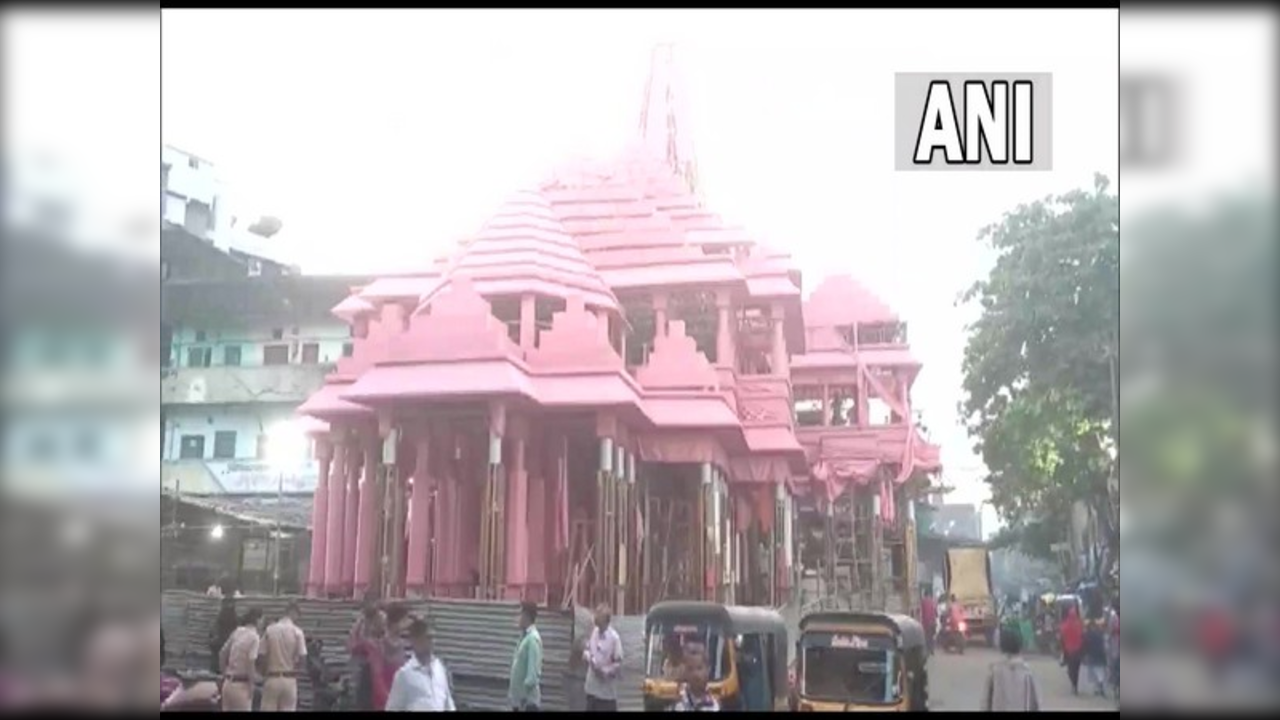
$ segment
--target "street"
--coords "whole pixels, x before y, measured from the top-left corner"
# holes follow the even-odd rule
[[[929,661],[930,711],[975,711],[979,709],[980,695],[985,685],[989,665],[1000,658],[1000,653],[989,648],[970,645],[964,655],[945,654],[939,650]],[[1116,711],[1113,700],[1097,698],[1083,693],[1079,696],[1072,695],[1065,670],[1052,657],[1031,654],[1025,657],[1036,675],[1041,695],[1042,711]]]

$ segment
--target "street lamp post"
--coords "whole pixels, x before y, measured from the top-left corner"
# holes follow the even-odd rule
[[[275,522],[272,567],[273,565],[273,595],[279,596],[280,592],[280,566],[282,535],[282,528],[280,516],[280,511],[283,506],[283,497],[284,475],[283,470],[278,470],[277,510]]]
[[[283,537],[281,513],[283,509],[285,473],[301,457],[305,441],[297,424],[291,421],[286,421],[271,429],[267,436],[267,460],[277,477],[277,501],[272,552],[273,580],[273,594],[280,595],[281,586],[281,548]]]

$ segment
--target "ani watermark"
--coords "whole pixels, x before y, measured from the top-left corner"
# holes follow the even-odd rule
[[[895,77],[895,168],[903,171],[1011,170],[1052,170],[1052,75],[1048,73],[1002,73],[975,74],[951,73],[897,73]]]

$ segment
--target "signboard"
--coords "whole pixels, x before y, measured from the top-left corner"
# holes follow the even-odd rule
[[[895,646],[895,641],[891,636],[873,635],[860,635],[848,633],[821,634],[815,633],[807,633],[803,639],[803,645],[808,648],[823,648],[861,650],[892,650]]]
[[[314,492],[318,482],[318,462],[311,460],[282,468],[260,461],[229,460],[231,461],[206,461],[209,471],[227,494],[274,494],[279,492],[293,494]]]
[[[268,546],[266,541],[255,539],[248,539],[243,542],[242,549],[242,569],[251,572],[263,572],[270,569]]]
[[[831,637],[830,646],[834,648],[865,649],[869,647],[868,641],[864,638],[854,635],[835,635]]]

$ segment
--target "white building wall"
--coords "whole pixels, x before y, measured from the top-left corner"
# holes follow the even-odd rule
[[[305,325],[295,327],[238,329],[230,328],[218,329],[174,328],[171,356],[172,367],[190,367],[191,348],[209,348],[212,355],[210,359],[211,366],[225,366],[227,346],[240,347],[240,367],[258,367],[263,365],[265,348],[270,345],[291,345],[290,364],[302,364],[302,346],[311,343],[318,344],[318,364],[335,363],[344,356],[347,345],[352,342],[350,327],[335,318],[332,323]],[[281,330],[281,338],[275,339],[274,330]]]
[[[264,459],[258,457],[259,438],[279,432],[279,428],[290,423],[296,417],[292,406],[260,404],[245,406],[215,406],[168,408],[165,412],[165,431],[163,459],[174,461],[181,459],[182,437],[197,436],[204,438],[203,457],[190,459],[210,460],[221,459]],[[217,458],[215,454],[215,440],[218,432],[235,432],[235,453],[229,457]]]

